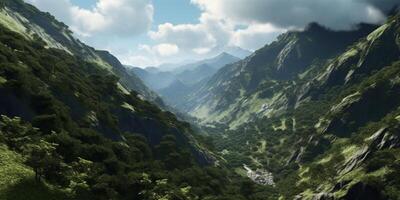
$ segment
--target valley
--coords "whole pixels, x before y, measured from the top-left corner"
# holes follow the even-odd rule
[[[352,31],[334,31],[315,23],[310,24],[305,30],[288,32],[282,35],[274,42],[258,50],[243,60],[226,65],[195,89],[186,91],[181,103],[170,105],[180,112],[189,114],[198,125],[214,142],[215,150],[226,165],[240,175],[251,179],[260,185],[274,185],[274,189],[283,196],[300,199],[396,199],[396,194],[388,191],[396,181],[391,182],[389,177],[397,173],[396,167],[398,160],[398,125],[399,103],[396,99],[398,93],[396,83],[400,52],[399,43],[399,20],[398,15],[389,19],[387,23],[381,26],[362,24]],[[393,155],[393,160],[382,161],[378,168],[369,169],[372,161],[383,152]],[[354,198],[351,192],[361,185],[367,189],[357,192],[374,196],[373,198],[367,196]],[[387,191],[387,195],[393,197],[384,197],[382,191]],[[389,132],[382,133],[383,129]]]
[[[0,0],[0,199],[9,200],[79,200],[83,199],[104,200],[285,200],[400,200],[400,10],[393,8],[381,23],[359,23],[348,29],[335,29],[313,22],[301,29],[290,29],[279,35],[275,40],[252,52],[236,46],[221,48],[217,54],[207,54],[207,49],[195,49],[210,57],[178,64],[161,64],[156,67],[135,66],[124,64],[110,52],[93,48],[80,40],[67,25],[23,0]],[[177,53],[181,50],[169,43],[158,47],[158,54],[169,55],[160,47],[169,47]],[[186,25],[178,27],[196,29],[200,27]],[[153,38],[162,36],[158,33],[150,32]],[[154,50],[142,44],[141,49]],[[212,20],[205,14],[202,19]],[[171,23],[164,26],[171,29]]]

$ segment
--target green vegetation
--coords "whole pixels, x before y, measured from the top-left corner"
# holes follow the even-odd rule
[[[400,89],[399,81],[400,67],[399,57],[400,53],[399,46],[393,45],[399,36],[400,25],[399,16],[391,18],[387,24],[373,33],[366,39],[361,39],[346,50],[328,59],[316,59],[298,76],[286,81],[277,80],[274,87],[285,86],[278,90],[284,97],[268,104],[269,108],[275,111],[263,116],[256,116],[234,130],[218,129],[213,131],[225,131],[224,135],[212,134],[215,149],[226,162],[229,168],[242,175],[241,165],[245,164],[253,168],[261,167],[273,173],[276,184],[274,192],[280,194],[283,199],[292,199],[299,194],[304,199],[313,199],[316,194],[323,192],[336,198],[352,199],[351,194],[369,193],[381,199],[398,199],[399,187],[398,177],[390,176],[399,172],[397,168],[399,141]],[[255,92],[265,91],[259,98],[269,98],[278,92],[271,90],[271,84],[266,81],[264,87],[257,88]],[[290,40],[288,36],[279,39],[277,43],[255,53],[263,56],[263,51],[273,48],[285,39]],[[258,64],[242,69],[259,73]],[[246,83],[240,77],[229,81]],[[269,62],[266,57],[262,62]],[[252,90],[246,89],[243,91],[252,92]],[[386,57],[384,52],[390,52]],[[365,191],[359,190],[366,187]]]
[[[191,135],[192,131],[189,124],[178,121],[172,113],[161,110],[151,103],[140,99],[137,93],[122,91],[118,85],[118,78],[96,65],[61,50],[44,48],[45,43],[39,39],[30,41],[4,27],[0,27],[0,76],[3,80],[0,86],[0,112],[2,116],[0,120],[1,192],[1,199],[167,199],[261,199],[257,195],[253,197],[249,192],[260,193],[263,187],[250,184],[242,187],[250,187],[243,195],[241,183],[244,179],[228,171],[223,167],[213,167],[211,162],[205,160],[210,156],[201,150]]]
[[[1,19],[0,35],[0,199],[135,199],[158,200],[257,200],[302,198],[313,199],[316,193],[325,193],[337,199],[352,199],[353,195],[370,194],[377,199],[399,199],[400,183],[400,126],[399,122],[400,110],[400,48],[398,42],[400,27],[399,16],[391,17],[388,23],[368,36],[375,27],[368,25],[354,31],[331,31],[312,23],[305,31],[291,32],[283,35],[275,42],[258,51],[245,62],[220,71],[193,98],[205,100],[200,107],[190,103],[183,106],[200,108],[196,112],[209,115],[208,135],[195,134],[190,124],[178,120],[176,116],[141,98],[142,91],[127,91],[136,84],[124,71],[118,60],[106,52],[96,51],[76,41],[69,41],[63,36],[68,29],[64,24],[20,1],[0,0],[1,4],[26,17],[33,16],[32,23],[41,24],[50,37],[70,50],[49,48],[48,41],[33,33],[26,37],[22,27],[11,18]],[[273,173],[275,186],[258,185],[245,177],[244,164],[253,169],[261,168]]]

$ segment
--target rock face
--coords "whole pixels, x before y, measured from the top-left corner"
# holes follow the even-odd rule
[[[350,158],[346,163],[343,170],[341,170],[340,174],[345,174],[358,167],[375,152],[379,150],[386,149],[399,148],[400,146],[400,138],[397,136],[389,132],[387,128],[382,128],[374,134],[369,138],[367,139],[370,144],[363,147],[353,155]]]
[[[220,137],[216,136],[221,151],[230,152],[221,156],[231,161],[236,169],[238,160],[249,165],[262,166],[272,172],[279,182],[275,185],[286,184],[284,190],[294,186],[297,190],[282,196],[290,200],[298,194],[297,199],[347,199],[380,198],[399,199],[398,167],[400,104],[400,14],[389,18],[385,24],[365,32],[346,42],[337,38],[331,39],[336,34],[349,38],[350,32],[344,33],[332,32],[314,24],[304,31],[284,34],[275,42],[257,51],[251,56],[222,70],[213,77],[191,97],[191,101],[183,106],[184,110],[200,118],[201,122],[209,127],[225,124],[220,129],[228,129],[227,133]],[[333,45],[337,51],[319,45]],[[324,41],[334,41],[339,44],[328,43]],[[232,155],[238,155],[239,159],[235,160]],[[362,193],[370,194],[370,197],[363,196]],[[367,25],[359,30],[366,30]],[[376,193],[377,189],[383,194]]]
[[[255,115],[251,114],[259,111],[263,104],[268,104],[274,112],[270,111],[257,115],[258,118],[266,115],[270,115],[291,106],[293,100],[284,95],[279,94],[284,88],[288,88],[293,86],[291,81],[297,79],[302,74],[307,72],[317,60],[324,60],[330,58],[343,51],[349,45],[373,30],[374,26],[360,26],[359,30],[353,31],[336,32],[327,29],[316,24],[311,24],[308,29],[302,32],[292,32],[282,35],[274,42],[257,51],[252,55],[241,61],[227,66],[223,68],[198,90],[193,92],[178,109],[191,114],[206,123],[224,123],[233,124],[232,127],[248,122]]]

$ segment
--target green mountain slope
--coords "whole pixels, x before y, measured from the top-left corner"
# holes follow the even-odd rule
[[[137,87],[133,82],[125,82],[123,71],[118,60],[106,52],[96,51],[71,38],[65,44],[57,35],[65,39],[71,36],[65,26],[51,17],[20,1],[1,1],[3,15],[0,18],[0,85],[0,199],[7,199],[174,199],[245,199],[245,194],[241,192],[241,183],[244,182],[243,187],[257,188],[262,193],[263,187],[252,184],[226,170],[223,166],[217,167],[215,157],[196,140],[202,137],[196,136],[188,123],[178,121],[172,113],[164,111],[143,98],[144,94],[127,90],[125,84]],[[74,51],[87,51],[88,56],[75,55]],[[41,28],[52,24],[48,30],[55,31],[49,34]],[[31,17],[22,17],[31,13]]]
[[[284,88],[293,86],[293,81],[300,78],[309,72],[312,68],[314,64],[332,57],[343,51],[349,45],[367,34],[373,30],[374,26],[366,25],[360,25],[358,29],[354,31],[332,31],[320,26],[317,24],[310,24],[308,28],[302,32],[290,32],[280,36],[277,41],[257,51],[251,56],[240,62],[227,66],[222,69],[198,90],[194,91],[179,108],[184,111],[190,113],[194,116],[198,117],[203,124],[211,123],[209,124],[217,123],[228,124],[231,128],[235,128],[239,125],[247,122],[254,118],[272,114],[270,107],[274,107],[274,112],[279,112],[278,106],[284,110],[288,103],[280,91]]]
[[[266,75],[273,78],[272,87],[258,87],[255,91],[267,96],[279,96],[265,107],[267,115],[262,115],[232,129],[232,125],[223,135],[214,135],[217,149],[230,166],[240,172],[244,163],[251,168],[262,168],[273,173],[276,189],[283,199],[399,199],[400,183],[398,177],[400,137],[399,127],[400,103],[399,98],[400,40],[400,15],[389,18],[388,22],[374,30],[364,37],[354,40],[355,42],[341,51],[318,62],[312,62],[293,78],[279,73],[279,62],[274,65],[261,65],[276,69]],[[244,68],[242,73],[249,73]],[[263,58],[269,58],[267,53]],[[246,106],[246,102],[239,105]]]
[[[133,74],[128,74],[123,66],[107,52],[101,51],[97,51],[74,38],[72,33],[65,24],[59,22],[52,16],[50,14],[41,12],[31,5],[25,3],[21,0],[12,1],[8,0],[2,0],[0,3],[2,4],[2,8],[0,14],[1,17],[0,24],[10,29],[19,33],[28,39],[33,39],[40,38],[45,42],[47,47],[52,48],[60,49],[79,57],[89,62],[94,63],[108,70],[121,78],[120,84],[128,90],[134,90],[140,93],[147,99],[152,101],[157,98],[157,95],[146,87],[138,77]]]

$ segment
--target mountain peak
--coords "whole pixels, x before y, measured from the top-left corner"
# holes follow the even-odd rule
[[[240,48],[242,47],[234,46],[230,46],[232,47],[228,47],[224,49],[224,53],[225,52],[231,55],[232,55],[241,59],[243,59],[252,54],[253,52],[246,49]]]
[[[306,32],[318,32],[326,31],[330,30],[326,27],[316,22],[312,22],[308,24],[304,30]]]
[[[231,58],[237,58],[237,57],[233,55],[226,52],[223,52],[218,55],[219,56],[214,57],[214,59],[218,59]]]

